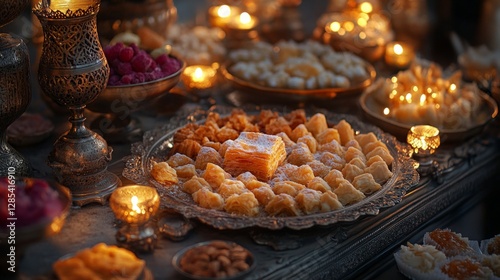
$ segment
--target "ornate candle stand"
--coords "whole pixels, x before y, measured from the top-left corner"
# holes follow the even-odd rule
[[[96,98],[106,86],[109,74],[109,67],[98,39],[96,24],[96,16],[99,10],[100,0],[88,0],[86,1],[75,1],[80,7],[87,3],[86,9],[81,8],[74,10],[69,9],[65,12],[50,9],[43,2],[36,5],[33,11],[40,21],[44,32],[44,42],[39,67],[38,78],[41,88],[54,102],[69,109],[71,113],[69,120],[72,126],[68,132],[63,135],[55,142],[54,147],[49,156],[49,164],[60,182],[71,189],[74,204],[81,206],[91,202],[98,202],[103,204],[116,187],[122,184],[117,176],[107,171],[107,164],[111,159],[112,149],[101,136],[90,130],[84,124],[85,118],[83,113],[85,106]]]
[[[6,176],[9,174],[19,176],[28,176],[32,173],[29,163],[15,150],[7,143],[6,136],[6,128],[13,122],[26,110],[31,98],[31,90],[29,84],[29,57],[27,48],[24,42],[20,39],[13,38],[8,34],[0,34],[0,176]],[[0,26],[2,26],[15,18],[30,1],[28,0],[10,0],[8,1],[2,1],[2,7],[0,10]]]

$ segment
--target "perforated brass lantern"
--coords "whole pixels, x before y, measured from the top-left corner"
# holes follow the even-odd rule
[[[116,218],[124,223],[116,234],[116,239],[121,245],[129,248],[135,251],[144,251],[146,252],[153,251],[157,240],[156,231],[156,227],[150,223],[150,219],[156,215],[160,203],[160,199],[156,189],[151,187],[138,185],[131,185],[118,188],[113,192],[110,198],[110,205]]]
[[[38,78],[41,90],[59,105],[68,108],[72,114],[69,119],[72,127],[56,141],[53,149],[49,156],[49,164],[52,168],[59,182],[71,190],[74,204],[81,206],[94,201],[103,204],[116,187],[122,184],[117,176],[107,171],[107,164],[111,159],[112,149],[101,136],[90,130],[84,124],[84,109],[86,105],[97,97],[106,86],[109,75],[109,67],[99,41],[96,25],[96,17],[99,9],[100,1],[96,0],[52,1],[50,5],[46,0],[42,0],[33,9],[34,14],[38,17],[42,26],[44,35],[43,47],[38,70]]]

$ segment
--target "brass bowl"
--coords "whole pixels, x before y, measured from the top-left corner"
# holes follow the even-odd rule
[[[174,57],[181,62],[181,67],[175,72],[170,75],[157,80],[138,84],[115,86],[107,86],[103,92],[93,101],[87,105],[88,109],[94,112],[106,114],[118,114],[124,111],[131,112],[139,109],[142,105],[146,104],[165,93],[169,91],[179,82],[180,76],[185,66],[184,62],[178,58]]]
[[[118,86],[107,86],[103,92],[93,101],[87,105],[87,109],[94,112],[102,114],[91,122],[91,129],[100,134],[110,143],[134,142],[139,140],[142,135],[142,130],[139,121],[132,118],[132,113],[170,91],[179,82],[181,74],[185,67],[185,62],[177,57],[172,56],[181,62],[181,67],[175,72],[170,75],[160,79],[144,83]]]
[[[482,100],[481,108],[477,114],[475,120],[475,124],[470,127],[459,129],[444,129],[440,128],[441,142],[452,143],[461,142],[471,138],[482,132],[486,125],[498,115],[498,106],[494,99],[485,93],[479,92]],[[383,130],[395,136],[401,141],[406,142],[407,133],[413,125],[403,123],[390,119],[383,115],[383,111],[384,107],[377,102],[373,96],[374,92],[372,88],[368,88],[361,96],[359,100],[360,106],[366,119]]]

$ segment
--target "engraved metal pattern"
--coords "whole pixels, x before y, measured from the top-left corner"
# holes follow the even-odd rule
[[[31,89],[29,83],[29,60],[28,49],[22,40],[16,39],[7,34],[0,34],[0,132],[0,176],[7,175],[9,166],[16,168],[16,175],[30,175],[30,169],[29,164],[22,158],[20,154],[16,151],[7,143],[5,133],[6,128],[26,110],[31,98]]]
[[[17,17],[27,5],[31,1],[27,0],[2,0],[1,4],[0,15],[0,26],[2,26],[8,23]]]
[[[86,10],[68,11],[64,13],[43,8],[40,4],[33,11],[40,20],[44,33],[44,42],[39,67],[38,78],[42,91],[55,102],[70,109],[72,115],[70,119],[72,126],[69,131],[57,140],[52,151],[49,156],[49,164],[52,168],[59,182],[71,189],[73,202],[79,206],[94,202],[104,204],[113,190],[122,184],[117,176],[107,171],[107,164],[111,160],[112,148],[108,147],[106,141],[99,135],[85,127],[84,107],[102,92],[106,86],[109,75],[109,67],[98,39],[96,23],[96,18],[99,7],[99,0],[95,0],[94,4]]]
[[[419,176],[413,166],[414,161],[407,157],[406,149],[407,145],[399,142],[392,136],[371,125],[362,122],[352,115],[333,114],[329,112],[315,109],[313,113],[322,112],[330,123],[336,123],[342,119],[347,120],[354,129],[363,133],[374,132],[388,147],[394,159],[392,166],[393,177],[388,180],[378,192],[358,203],[339,210],[324,213],[292,217],[272,217],[268,216],[248,217],[232,215],[225,212],[207,209],[200,207],[193,202],[191,196],[185,194],[178,188],[174,187],[166,188],[157,182],[149,175],[153,161],[162,161],[168,154],[173,144],[173,136],[176,130],[188,122],[203,121],[208,111],[197,112],[177,118],[172,118],[169,124],[158,129],[145,133],[143,143],[137,143],[132,146],[132,155],[126,158],[126,166],[123,172],[123,176],[137,183],[155,186],[162,198],[162,205],[176,210],[188,218],[197,218],[203,222],[220,229],[235,229],[256,226],[272,229],[279,229],[283,228],[300,229],[308,228],[317,225],[328,225],[343,221],[353,221],[364,215],[377,215],[380,209],[393,206],[401,201],[407,190],[419,181]],[[223,115],[228,115],[232,109],[227,107],[214,107],[213,110]],[[285,109],[273,109],[279,112],[286,112]]]

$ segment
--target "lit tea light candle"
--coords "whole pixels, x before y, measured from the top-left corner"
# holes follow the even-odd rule
[[[155,188],[137,185],[132,185],[118,188],[113,192],[110,198],[110,206],[117,219],[118,219],[129,224],[145,224],[151,217],[155,215],[159,207],[159,196]]]
[[[229,24],[229,27],[240,30],[250,30],[255,28],[257,24],[257,22],[256,18],[252,16],[248,13],[247,12],[243,12],[238,16],[233,18]]]
[[[427,156],[433,154],[440,145],[439,129],[435,127],[428,125],[419,125],[415,126],[412,126],[409,131],[407,137],[407,142],[412,148],[416,156]]]
[[[217,71],[212,66],[200,65],[192,65],[194,66],[189,66],[185,68],[181,77],[184,84],[188,89],[207,89],[215,85],[216,80],[217,76],[216,77]]]
[[[216,6],[210,7],[208,12],[209,16],[209,21],[212,26],[214,26],[222,28],[226,27],[228,23],[230,23],[233,19],[239,15],[241,11],[238,7],[227,5],[219,5],[221,6]]]
[[[403,68],[408,67],[413,60],[415,55],[413,48],[407,44],[400,42],[392,42],[388,43],[386,47],[385,60],[388,65],[394,66],[399,68]]]
[[[363,13],[368,14],[372,12],[373,10],[373,5],[371,3],[367,2],[364,2],[359,5],[360,12],[361,11]]]

